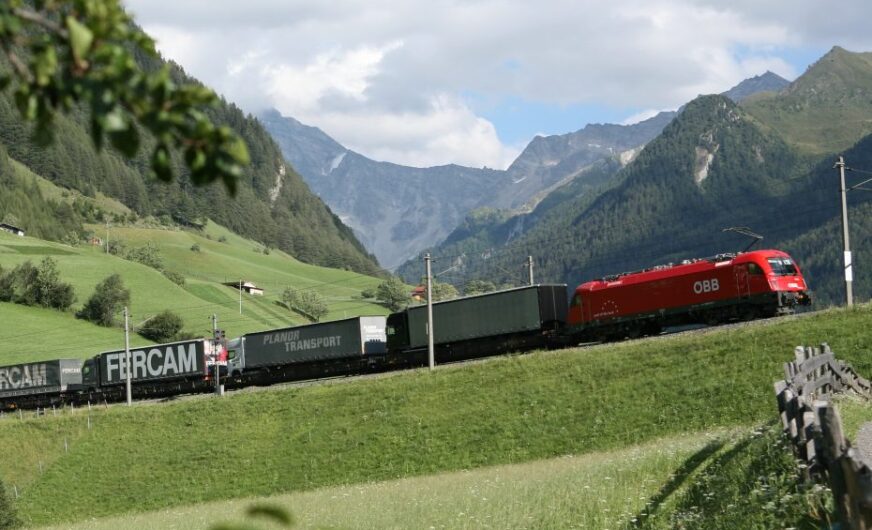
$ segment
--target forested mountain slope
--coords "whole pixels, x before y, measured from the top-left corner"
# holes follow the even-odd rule
[[[126,160],[111,149],[95,152],[88,131],[88,116],[81,110],[55,119],[55,141],[47,147],[31,141],[30,126],[20,119],[10,92],[0,93],[0,143],[10,156],[61,187],[78,190],[88,196],[101,192],[122,202],[136,214],[129,217],[153,216],[189,226],[200,226],[208,217],[242,235],[283,250],[306,262],[335,267],[342,267],[366,273],[377,273],[378,265],[351,232],[307,186],[285,160],[275,143],[257,120],[245,114],[234,105],[223,100],[207,112],[214,122],[230,126],[246,142],[252,161],[238,184],[237,196],[229,197],[223,186],[193,187],[181,160],[173,160],[173,172],[180,177],[170,184],[159,182],[149,175],[148,148],[142,150],[134,160]],[[19,220],[31,235],[59,240],[82,238],[81,220],[95,221],[96,212],[68,212],[65,207],[38,208],[39,200],[26,199],[30,194],[6,187],[5,192],[17,194],[20,200],[0,202],[0,219],[10,215]],[[179,82],[192,82],[179,67],[173,66],[173,77]],[[158,68],[159,60],[142,57],[145,69]],[[148,147],[155,141],[141,129],[143,144]],[[12,183],[11,176],[0,166],[4,183]],[[34,217],[34,210],[41,212],[38,222]]]

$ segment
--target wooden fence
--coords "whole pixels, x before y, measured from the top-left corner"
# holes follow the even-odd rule
[[[807,479],[827,482],[831,489],[843,528],[858,530],[872,530],[872,471],[859,452],[844,435],[840,416],[837,409],[828,398],[835,394],[848,391],[872,400],[872,383],[858,375],[851,367],[836,359],[828,345],[822,344],[820,348],[798,346],[795,350],[795,360],[785,364],[785,380],[774,383],[779,411],[785,432],[791,440],[796,456],[807,465],[803,471]]]

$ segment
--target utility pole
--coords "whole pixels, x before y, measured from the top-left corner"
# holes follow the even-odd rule
[[[124,310],[125,336],[125,361],[126,383],[126,397],[127,405],[131,407],[132,403],[131,358],[129,343],[129,312],[127,307],[125,305]]]
[[[222,333],[217,329],[217,315],[213,313],[212,318],[213,344],[213,350],[214,360],[213,365],[215,376],[215,393],[219,396],[223,394],[220,382],[220,364],[219,366],[221,348],[223,347],[221,337]]]
[[[526,265],[528,270],[529,284],[530,286],[534,285],[533,264],[533,260],[532,256],[528,256],[527,262]]]
[[[240,278],[239,283],[239,314],[242,315],[242,281]]]
[[[839,169],[840,175],[840,187],[842,215],[841,219],[843,235],[844,259],[845,290],[846,296],[846,303],[848,307],[853,307],[852,280],[853,282],[852,256],[850,248],[847,208],[847,192],[845,180],[845,164],[843,155],[839,157],[834,167]]]
[[[428,362],[430,370],[435,369],[434,336],[432,302],[432,289],[431,266],[431,257],[428,252],[424,257],[426,272],[427,300],[427,323],[428,345]]]
[[[106,225],[106,242],[105,247],[107,255],[109,252],[109,222],[107,218]]]

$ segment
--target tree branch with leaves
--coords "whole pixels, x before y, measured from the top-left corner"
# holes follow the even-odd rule
[[[236,182],[249,162],[248,150],[244,142],[227,127],[214,125],[203,112],[204,108],[217,103],[216,94],[199,84],[175,84],[166,65],[155,72],[145,72],[135,59],[134,51],[157,57],[153,40],[134,24],[117,0],[6,0],[0,3],[0,47],[8,61],[0,71],[0,90],[13,86],[16,105],[23,118],[35,123],[35,139],[44,143],[51,142],[53,116],[58,112],[68,112],[81,104],[90,111],[90,133],[95,146],[100,149],[107,140],[126,157],[133,157],[141,147],[140,126],[154,135],[155,143],[151,155],[151,168],[158,179],[168,181],[174,178],[171,162],[172,152],[180,152],[194,182],[199,185],[221,180],[231,194],[236,191]]]

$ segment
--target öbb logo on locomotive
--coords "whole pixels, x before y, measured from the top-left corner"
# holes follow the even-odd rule
[[[434,303],[432,331],[436,360],[441,363],[512,352],[655,335],[668,327],[699,323],[710,324],[787,314],[811,302],[803,276],[790,256],[779,250],[762,250],[683,261],[585,282],[575,288],[570,302],[565,284],[544,284],[521,287]],[[428,364],[429,333],[426,306],[420,304],[386,316],[358,316],[341,320],[248,333],[227,341],[198,339],[131,349],[130,369],[133,395],[136,399],[211,391],[217,374],[230,387],[270,384],[274,382],[360,374]],[[124,400],[127,370],[126,351],[113,350],[85,359],[59,359],[0,367],[0,410]]]
[[[719,281],[716,277],[708,280],[696,281],[693,285],[693,290],[695,294],[700,294],[718,291],[720,288]]]

